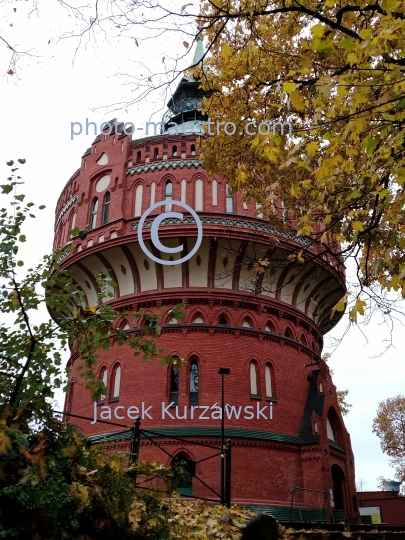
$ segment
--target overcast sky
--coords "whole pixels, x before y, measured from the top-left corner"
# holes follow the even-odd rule
[[[130,76],[162,71],[162,57],[169,67],[171,59],[184,50],[181,36],[167,34],[156,40],[135,43],[134,39],[119,39],[110,34],[99,35],[96,42],[85,37],[76,53],[78,38],[57,41],[57,37],[73,27],[73,20],[55,3],[48,2],[44,12],[27,18],[28,3],[16,2],[8,8],[3,8],[0,34],[20,50],[31,50],[37,57],[23,58],[19,61],[17,75],[7,76],[9,54],[4,44],[0,44],[1,148],[0,173],[4,179],[10,171],[4,164],[9,159],[25,158],[28,162],[21,169],[24,182],[21,191],[27,194],[29,200],[47,206],[27,228],[27,242],[22,253],[27,265],[33,265],[41,256],[52,249],[55,207],[59,194],[70,177],[80,167],[80,158],[93,141],[95,134],[78,136],[71,140],[71,122],[85,122],[86,117],[98,124],[114,117],[140,125],[146,123],[157,110],[153,120],[160,121],[168,98],[158,94],[142,102],[140,107],[132,106],[115,113],[107,112],[101,107],[119,102],[127,102],[134,96]],[[334,372],[334,381],[339,389],[349,389],[348,400],[353,406],[345,421],[351,437],[354,454],[357,480],[363,479],[363,490],[377,490],[377,477],[394,478],[394,471],[389,467],[387,458],[380,450],[379,440],[372,432],[372,423],[379,401],[404,393],[405,379],[405,345],[402,325],[396,324],[393,335],[395,347],[390,348],[382,357],[375,356],[384,348],[384,342],[389,336],[389,329],[376,320],[363,329],[366,337],[354,326],[333,355],[330,364]],[[333,332],[334,336],[342,335],[347,324],[347,314]]]

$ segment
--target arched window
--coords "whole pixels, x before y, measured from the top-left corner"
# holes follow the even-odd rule
[[[165,211],[171,211],[172,207],[171,203],[173,196],[172,189],[173,191],[173,186],[171,181],[169,181],[166,183],[165,190],[165,201],[166,199]]]
[[[108,379],[108,375],[107,368],[104,367],[100,373],[100,381],[101,379],[106,387],[107,387]],[[106,396],[104,395],[103,394],[100,398],[101,401],[104,401]]]
[[[233,213],[234,211],[234,205],[233,196],[234,195],[230,194],[229,186],[230,185],[226,184],[226,212],[229,213]]]
[[[196,469],[196,463],[190,460],[184,452],[181,452],[175,456],[172,462],[173,477],[173,481],[172,488],[176,491],[181,495],[186,496],[192,495],[192,479],[195,475]]]
[[[107,192],[104,197],[103,207],[102,224],[103,225],[107,224],[108,222],[109,213],[110,201],[110,192]]]
[[[305,346],[307,347],[308,345],[307,340],[304,334],[301,334],[300,342]]]
[[[272,368],[270,364],[266,364],[265,369],[265,379],[266,397],[267,399],[274,398],[273,391],[273,385],[274,383],[272,373]]]
[[[201,179],[197,179],[195,185],[195,210],[198,211],[203,211],[203,182]]]
[[[93,199],[91,210],[91,219],[90,221],[91,229],[93,229],[96,227],[97,223],[98,202],[98,199],[97,197]]]
[[[138,217],[142,215],[142,209],[143,189],[143,185],[139,184],[136,189],[135,194],[135,212],[133,216]]]
[[[286,338],[294,339],[293,336],[291,329],[288,327],[287,327],[284,334]]]
[[[155,148],[154,151],[154,159],[157,160],[159,159],[159,152],[158,148]]]
[[[193,321],[194,324],[203,324],[204,322],[201,316],[199,314],[197,315],[196,315]]]
[[[130,330],[130,327],[127,321],[123,321],[122,325],[122,329],[123,331],[128,330]]]
[[[190,152],[191,156],[195,156],[196,155],[196,151],[194,143],[192,146],[191,144]]]
[[[242,326],[245,327],[249,327],[250,329],[251,325],[250,320],[247,318],[246,317],[243,321]]]
[[[228,324],[227,317],[225,315],[221,315],[219,319],[218,325],[219,324],[220,325],[226,325]]]
[[[198,406],[199,374],[198,361],[196,357],[192,357],[191,361],[190,370],[190,389],[189,404],[192,406]]]
[[[251,361],[250,364],[250,391],[251,397],[258,397],[257,373],[257,365],[255,361]]]
[[[114,369],[112,381],[112,398],[119,398],[120,394],[121,371],[121,365],[117,364]]]
[[[275,328],[272,322],[270,321],[268,321],[265,327],[265,331],[269,332],[276,333],[275,330]]]
[[[137,163],[140,163],[141,161],[141,151],[138,151],[137,154]]]
[[[178,320],[174,317],[171,317],[168,322],[168,324],[178,324]]]
[[[173,364],[172,366],[171,364],[169,374],[170,372],[170,397],[169,399],[170,403],[174,403],[174,405],[177,405],[178,401],[179,385],[179,369],[175,370]]]
[[[177,157],[177,147],[175,144],[172,148],[172,157]]]

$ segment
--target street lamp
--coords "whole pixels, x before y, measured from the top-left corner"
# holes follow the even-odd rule
[[[225,407],[224,384],[224,375],[230,375],[230,368],[225,368],[221,367],[218,372],[221,376],[221,410],[222,408],[221,417],[221,446],[220,444],[221,452],[221,505],[225,506],[225,465],[224,460],[225,456],[224,439],[224,425]]]

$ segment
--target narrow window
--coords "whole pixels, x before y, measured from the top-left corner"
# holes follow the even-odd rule
[[[287,216],[287,209],[284,201],[282,199],[281,204],[282,214],[283,220],[285,220]]]
[[[323,386],[321,382],[319,385],[319,393],[323,393]]]
[[[106,387],[107,387],[108,379],[108,373],[106,368],[103,368],[100,378],[103,382]],[[105,401],[104,400],[106,396],[104,395],[103,394],[100,398],[101,401]]]
[[[257,386],[257,369],[255,361],[251,361],[250,364],[250,390],[251,396],[256,396],[258,395]]]
[[[138,151],[137,154],[137,163],[140,163],[141,161],[141,151]]]
[[[193,323],[196,324],[203,324],[204,321],[203,320],[201,316],[199,315],[198,315],[194,318]]]
[[[233,197],[230,193],[229,187],[227,183],[226,185],[226,212],[229,213],[233,213],[234,209],[234,204]]]
[[[273,397],[272,384],[272,377],[271,368],[269,364],[266,364],[265,371],[265,382],[266,394],[266,398],[271,398]]]
[[[103,204],[103,208],[102,225],[104,225],[108,223],[109,212],[110,202],[110,192],[107,192],[105,195]]]
[[[159,159],[159,152],[158,148],[155,148],[154,151],[154,159],[157,160]]]
[[[197,179],[195,185],[195,210],[198,211],[203,211],[203,182],[201,179]]]
[[[169,399],[170,403],[174,403],[176,406],[178,402],[179,382],[179,370],[175,371],[173,365],[171,365],[170,372],[170,397]]]
[[[143,185],[139,184],[136,189],[135,194],[135,217],[138,217],[142,215],[142,207],[143,189]]]
[[[193,357],[191,361],[190,372],[190,393],[189,402],[190,406],[198,406],[199,375],[198,362],[197,358]]]
[[[123,326],[122,324],[122,329],[123,331],[130,330],[130,327],[127,321],[124,321]]]
[[[249,327],[250,329],[251,325],[249,319],[244,319],[242,325],[244,327]]]
[[[181,202],[186,203],[186,189],[187,183],[185,179],[182,179],[181,184]]]
[[[327,435],[328,439],[334,441],[335,439],[333,429],[330,421],[328,417],[327,419]]]
[[[91,229],[94,229],[96,226],[97,222],[98,202],[98,198],[94,198],[92,205],[91,214]]]
[[[170,203],[172,199],[172,188],[173,188],[171,180],[166,183],[165,190],[165,200],[167,201],[165,207],[165,211],[171,211],[172,207],[172,206]]]
[[[177,157],[177,147],[175,144],[172,148],[172,157]]]
[[[152,206],[155,202],[156,187],[156,183],[154,182],[151,183],[150,201],[150,205]]]
[[[219,323],[217,324],[222,325],[227,325],[228,323],[227,319],[225,315],[222,315],[219,319]]]
[[[212,204],[213,206],[217,206],[218,202],[217,192],[218,188],[218,185],[217,180],[214,179],[212,182]]]
[[[71,412],[72,408],[73,399],[74,393],[74,382],[71,382],[70,385],[68,397],[67,402],[66,412]]]
[[[75,228],[76,213],[74,213],[72,217],[71,226],[71,230]]]
[[[190,152],[191,156],[195,156],[196,154],[196,152],[195,145],[191,145]]]
[[[121,366],[117,365],[114,370],[113,379],[113,393],[112,398],[119,398],[120,394],[120,390],[121,372]]]

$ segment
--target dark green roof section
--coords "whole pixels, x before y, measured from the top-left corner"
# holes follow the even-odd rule
[[[329,446],[333,447],[334,448],[343,452],[345,452],[345,449],[338,443],[337,442],[330,439],[328,439]]]
[[[220,437],[221,433],[221,428],[178,427],[162,428],[151,429],[148,435],[153,438],[158,436],[167,437],[206,437],[204,436]],[[297,436],[279,433],[253,430],[239,429],[225,429],[225,438],[242,438],[264,440],[294,444],[299,444],[299,439]],[[93,436],[89,438],[93,443],[106,442],[129,439],[132,434],[132,430],[125,433],[121,432],[117,434],[111,433]]]
[[[317,383],[319,374],[319,370],[314,370],[311,375],[306,403],[300,429],[299,435],[300,443],[303,444],[314,444],[319,443],[320,440],[319,435],[314,435],[312,429],[312,424],[311,422],[313,411],[321,418],[323,417],[323,413],[325,396],[318,393],[318,385]]]

